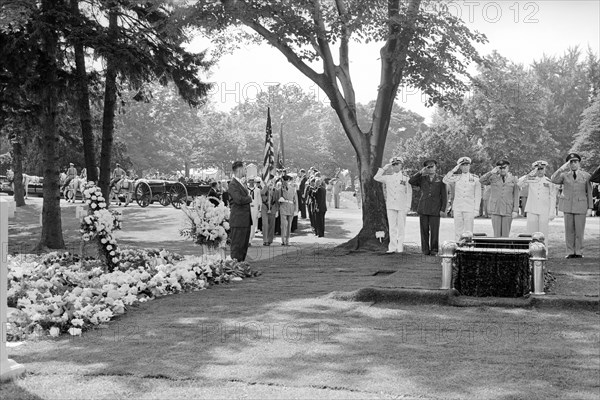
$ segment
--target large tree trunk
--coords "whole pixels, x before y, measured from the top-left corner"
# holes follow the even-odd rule
[[[116,82],[117,70],[116,66],[117,62],[116,57],[112,52],[107,55],[107,61],[105,91],[103,120],[101,152],[100,167],[100,179],[99,184],[105,199],[109,199],[109,190],[112,148],[113,144],[114,120],[117,91]],[[114,9],[115,4],[111,2],[109,13],[109,39],[110,43],[115,43],[118,32],[118,19],[117,14]]]
[[[80,33],[75,34],[74,46],[78,95],[78,100],[79,114],[81,123],[83,144],[84,155],[88,181],[92,181],[97,182],[99,177],[97,176],[95,146],[91,118],[88,82],[86,68],[84,46],[79,38]],[[71,0],[71,10],[75,19],[79,18],[78,0]]]
[[[42,220],[42,228],[40,241],[36,248],[41,249],[46,247],[53,249],[64,248],[61,216],[59,178],[59,155],[57,146],[59,138],[56,125],[58,96],[57,85],[57,70],[56,61],[58,49],[58,40],[56,32],[51,29],[56,26],[56,18],[52,16],[46,16],[47,26],[51,28],[46,30],[42,38],[42,50],[39,61],[40,79],[45,83],[41,90],[41,103],[42,107],[41,122],[43,133],[43,160],[44,170]],[[42,0],[42,10],[45,15],[51,12],[56,8],[56,0]]]
[[[22,145],[17,134],[11,139],[12,147],[12,166],[14,174],[13,186],[14,196],[15,202],[17,207],[20,207],[26,205],[24,197],[25,193],[24,192],[23,179],[22,160],[23,156],[22,151]]]

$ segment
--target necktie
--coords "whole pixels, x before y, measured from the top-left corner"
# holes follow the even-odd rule
[[[573,177],[576,181],[576,179],[577,178],[576,171],[573,171]]]
[[[505,183],[505,178],[503,175],[502,178],[503,183]]]

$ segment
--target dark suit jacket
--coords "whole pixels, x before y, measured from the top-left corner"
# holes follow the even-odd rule
[[[327,211],[326,200],[326,190],[324,187],[320,186],[315,191],[315,198],[316,202],[315,207],[315,211],[323,213]]]
[[[590,182],[596,183],[600,183],[600,165],[592,174],[590,178]]]
[[[307,176],[305,176],[301,179],[298,190],[299,196],[300,197],[304,198],[306,182],[307,182]]]
[[[252,226],[251,215],[251,209],[250,204],[252,200],[248,190],[241,184],[236,179],[232,179],[228,188],[228,192],[230,199],[230,218],[229,223],[231,227],[242,228]]]
[[[431,182],[428,175],[422,175],[420,171],[419,171],[409,179],[409,183],[414,186],[420,187],[420,196],[417,211],[418,214],[423,215],[439,216],[440,211],[445,211],[447,204],[447,191],[446,186],[439,175],[435,174]]]

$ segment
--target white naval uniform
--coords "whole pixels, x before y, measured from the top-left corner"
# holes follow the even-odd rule
[[[518,183],[521,188],[528,187],[528,197],[525,209],[527,216],[527,232],[531,234],[536,232],[540,232],[544,234],[546,245],[548,244],[549,224],[549,220],[555,216],[556,208],[557,186],[551,182],[549,178],[545,176],[541,177],[526,175],[519,179]]]
[[[455,174],[450,170],[443,179],[443,183],[453,186],[454,190],[454,198],[452,202],[452,208],[454,219],[455,233],[455,237],[458,242],[463,232],[469,231],[473,233],[474,221],[475,215],[479,213],[482,192],[481,189],[481,184],[478,176],[470,173]]]
[[[410,178],[401,172],[384,175],[384,170],[381,167],[373,178],[377,181],[385,184],[386,190],[386,205],[389,229],[390,242],[388,252],[403,252],[403,246],[405,235],[405,226],[407,213],[410,208],[412,200],[412,187],[408,182]]]
[[[250,202],[251,207],[251,211],[252,225],[250,231],[250,236],[249,241],[251,243],[255,236],[256,230],[258,226],[258,217],[260,214],[260,208],[262,203],[261,196],[261,190],[256,186],[250,190],[250,195],[252,199],[251,204]]]

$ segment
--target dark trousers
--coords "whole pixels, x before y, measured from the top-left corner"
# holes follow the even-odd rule
[[[315,220],[314,215],[316,215],[312,212],[310,207],[308,207],[308,214],[310,222],[311,227],[314,231],[315,227]]]
[[[324,237],[325,231],[325,213],[327,212],[317,212],[315,213],[314,213],[313,217],[315,221],[315,225],[316,235],[319,237]]]
[[[298,193],[298,204],[300,212],[301,218],[306,219],[306,205],[305,201],[300,192],[299,190]]]
[[[439,236],[440,216],[428,215],[419,215],[420,219],[421,246],[423,254],[428,255],[432,252],[438,252],[439,244]]]
[[[230,248],[231,258],[236,259],[241,262],[245,260],[247,253],[250,235],[250,231],[251,227],[231,227],[231,231],[230,235],[231,241]]]

